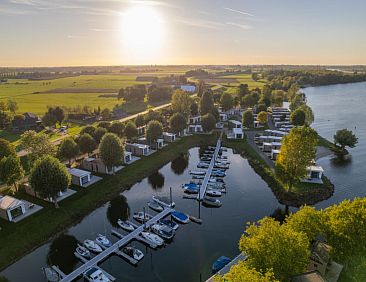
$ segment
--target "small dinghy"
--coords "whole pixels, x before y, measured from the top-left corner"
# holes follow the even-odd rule
[[[180,223],[181,223],[185,224],[189,222],[189,217],[184,213],[176,211],[173,211],[171,214],[171,215],[173,218],[175,220]]]
[[[222,269],[229,263],[231,262],[231,260],[225,256],[220,256],[212,265],[212,273],[214,274],[221,270]]]
[[[210,198],[208,197],[204,197],[203,202],[204,205],[211,207],[220,207],[222,205],[221,201],[220,201],[217,199]]]
[[[164,210],[164,208],[159,204],[155,201],[149,201],[148,204],[149,208],[155,211],[160,212]]]
[[[175,206],[175,203],[174,202],[170,202],[169,198],[162,196],[153,196],[152,199],[156,202],[164,207],[171,207],[171,208]]]
[[[221,197],[222,195],[223,194],[219,191],[214,189],[207,189],[206,191],[206,195],[214,197]]]
[[[140,261],[144,256],[143,252],[140,250],[134,247],[129,246],[131,247],[126,247],[122,250],[124,253],[138,261]]]
[[[167,225],[157,223],[151,226],[151,230],[156,234],[163,238],[163,239],[170,240],[174,237],[175,234],[173,229],[167,226]]]
[[[145,212],[141,211],[139,212],[134,213],[133,217],[136,221],[141,222],[145,222],[151,219],[152,219],[152,215],[149,214]]]
[[[105,247],[108,248],[112,246],[112,244],[106,236],[99,234],[98,235],[95,241],[100,245]]]
[[[87,248],[83,246],[78,244],[77,248],[76,249],[76,253],[83,257],[88,258],[90,257],[90,253],[88,249]]]
[[[202,219],[195,217],[190,215],[189,218],[191,221],[199,224],[202,224],[203,220],[202,222]]]
[[[103,251],[101,247],[95,242],[92,240],[87,239],[86,241],[85,239],[83,243],[86,248],[91,251],[95,253],[101,253]]]
[[[53,269],[49,267],[43,267],[42,270],[48,282],[57,282],[61,280],[61,277],[59,277],[59,274]]]
[[[92,267],[83,273],[83,275],[84,279],[90,282],[111,282],[111,280],[104,274],[102,270],[96,267]]]
[[[203,176],[207,173],[205,171],[197,170],[191,170],[189,173],[192,175],[203,175]]]
[[[175,222],[171,220],[165,219],[161,219],[160,222],[161,223],[173,229],[173,230],[177,230],[179,228],[179,224],[178,224]]]
[[[117,224],[123,229],[127,231],[133,231],[135,228],[130,222],[126,220],[127,221],[120,220],[122,219],[118,219]]]
[[[148,240],[154,243],[159,246],[163,245],[164,244],[164,240],[162,238],[155,234],[148,232],[141,232],[141,236],[147,240]]]

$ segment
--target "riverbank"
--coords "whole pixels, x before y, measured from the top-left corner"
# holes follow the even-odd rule
[[[211,135],[195,135],[182,138],[178,141],[167,146],[150,156],[144,158],[126,167],[114,176],[109,176],[103,175],[103,180],[88,188],[84,189],[71,187],[79,192],[61,202],[59,209],[55,209],[53,205],[32,197],[24,193],[20,192],[17,197],[25,199],[31,199],[34,203],[43,205],[43,210],[32,216],[27,218],[17,224],[0,221],[2,229],[0,232],[0,240],[7,243],[2,245],[0,251],[0,269],[2,270],[13,263],[20,258],[56,236],[69,227],[79,222],[87,215],[110,200],[123,191],[128,189],[134,184],[147,177],[172,160],[193,147],[207,145],[214,145],[217,138],[216,134]]]
[[[298,207],[305,205],[313,205],[329,198],[334,194],[334,186],[327,177],[323,176],[323,185],[303,183],[298,183],[291,192],[287,191],[281,182],[276,179],[273,171],[263,159],[246,140],[230,140],[225,139],[223,143],[224,146],[230,147],[247,158],[249,163],[254,170],[268,185],[280,203],[287,206]]]

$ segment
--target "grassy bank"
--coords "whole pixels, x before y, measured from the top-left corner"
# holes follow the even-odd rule
[[[344,150],[340,147],[331,142],[325,138],[319,135],[318,136],[318,145],[329,149],[332,151],[336,154],[344,155],[348,154],[348,152],[345,148]]]
[[[247,158],[249,163],[255,171],[269,186],[280,203],[295,207],[299,207],[306,204],[311,205],[329,198],[329,197],[333,195],[334,187],[332,183],[325,177],[323,177],[323,185],[300,183],[295,184],[291,192],[288,191],[280,181],[276,178],[274,173],[271,168],[269,168],[262,158],[251,146],[246,140],[225,140],[223,143],[224,145],[232,148]]]
[[[114,176],[109,176],[103,175],[103,180],[86,189],[71,187],[79,192],[60,203],[60,209],[55,209],[53,205],[32,197],[24,193],[20,192],[17,197],[26,199],[43,206],[43,210],[29,217],[18,223],[9,223],[4,220],[0,221],[0,225],[2,229],[0,232],[0,242],[7,242],[0,245],[0,269],[3,269],[51,238],[82,219],[86,215],[102,205],[117,195],[122,191],[128,189],[137,182],[148,176],[184,152],[193,147],[203,145],[214,145],[217,137],[216,135],[196,135],[187,137],[167,146],[150,156],[144,158],[128,166]]]

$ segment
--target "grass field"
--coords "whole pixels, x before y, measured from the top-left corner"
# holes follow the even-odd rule
[[[228,78],[234,79],[238,81],[237,83],[230,83],[230,86],[237,86],[240,84],[248,84],[250,90],[251,89],[257,88],[262,88],[267,81],[262,79],[257,81],[254,81],[251,76],[250,74],[239,74],[237,75],[231,75],[221,76],[220,78]]]

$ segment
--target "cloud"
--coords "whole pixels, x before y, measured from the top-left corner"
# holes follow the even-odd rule
[[[82,38],[85,36],[77,35],[67,35],[67,38],[72,39],[77,39]]]
[[[225,24],[230,25],[236,27],[237,27],[244,30],[248,30],[252,29],[252,26],[248,25],[242,24],[232,22],[228,22]]]
[[[99,32],[112,32],[117,31],[116,29],[112,29],[98,28],[91,28],[90,31]]]
[[[226,7],[224,9],[228,11],[235,12],[233,13],[238,13],[244,15],[254,17],[254,15],[248,12],[243,11],[230,8]]]
[[[202,28],[214,29],[218,29],[223,26],[223,24],[218,22],[213,21],[196,19],[192,18],[180,18],[182,19],[178,19],[177,22],[190,26]]]

